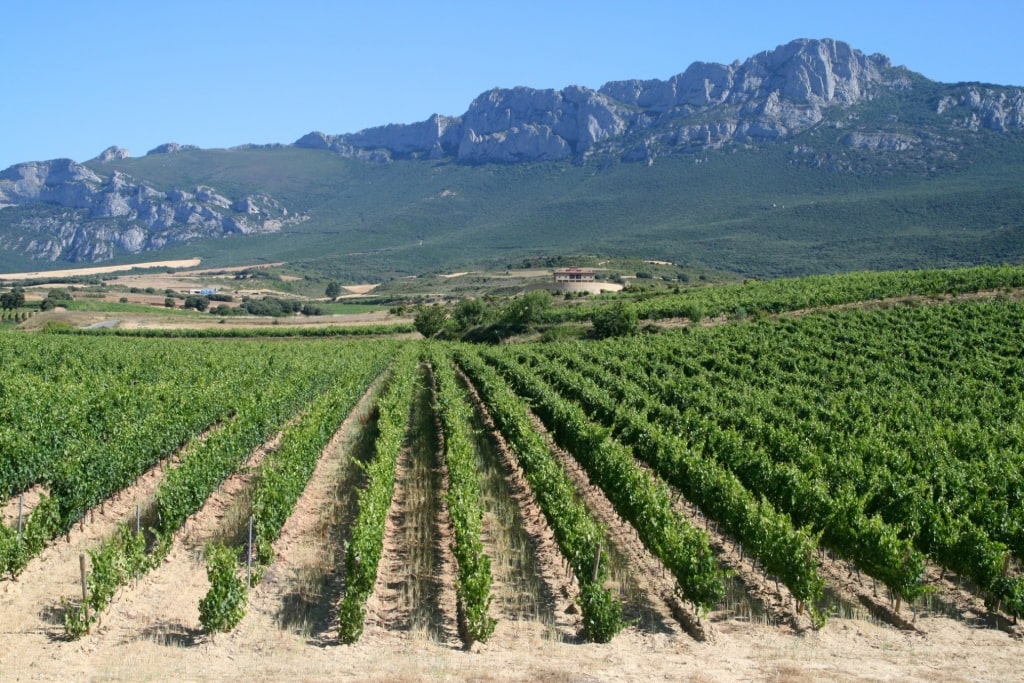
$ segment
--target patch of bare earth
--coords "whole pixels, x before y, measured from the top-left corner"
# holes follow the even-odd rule
[[[544,435],[549,447],[569,475],[582,499],[595,518],[607,528],[612,551],[619,556],[605,559],[611,563],[612,580],[616,582],[623,600],[624,618],[637,621],[638,626],[649,631],[677,635],[680,626],[698,641],[714,638],[710,624],[701,621],[690,605],[684,604],[676,594],[676,581],[657,557],[651,554],[639,539],[635,529],[618,515],[603,491],[597,485],[591,484],[585,469],[570,454],[556,445],[538,417],[532,416],[535,429]]]
[[[497,621],[496,632],[490,643],[515,635],[575,640],[582,626],[582,619],[575,602],[579,589],[574,576],[568,571],[551,530],[527,482],[515,454],[496,427],[475,389],[464,375],[460,375],[476,412],[476,445],[484,464],[483,481],[485,512],[483,528],[484,549],[491,562],[494,599],[490,613]]]
[[[570,638],[550,638],[540,621],[503,619],[504,608],[498,609],[499,627],[484,649],[468,652],[458,648],[454,636],[441,642],[417,632],[368,629],[359,643],[342,647],[281,619],[281,600],[297,590],[301,567],[319,563],[318,552],[336,552],[344,521],[322,530],[323,517],[331,515],[329,500],[346,482],[319,492],[320,469],[276,547],[277,560],[251,598],[249,612],[235,631],[212,638],[197,635],[199,593],[183,585],[185,576],[198,576],[202,568],[170,577],[166,566],[156,570],[161,587],[143,591],[146,579],[116,598],[114,609],[123,611],[116,631],[107,616],[103,633],[75,642],[62,641],[54,610],[62,595],[75,596],[78,589],[77,559],[82,537],[93,533],[92,545],[112,530],[120,519],[133,519],[135,494],[124,493],[122,502],[108,501],[94,519],[45,550],[17,581],[0,581],[0,681],[206,681],[513,681],[536,680],[569,682],[674,680],[719,683],[736,681],[858,683],[883,680],[915,683],[1019,680],[1024,641],[995,628],[979,628],[936,614],[918,614],[919,632],[907,632],[866,620],[832,619],[820,630],[793,636],[791,625],[774,626],[732,619],[715,623],[714,643],[700,643],[688,637],[628,628],[607,645],[579,643]],[[538,573],[557,602],[558,633],[575,634],[579,616],[562,609],[571,605],[572,578],[566,577],[550,533],[514,463],[514,454],[502,447],[499,451],[522,518],[538,551]],[[935,584],[943,591],[962,592],[948,576]],[[162,631],[152,629],[152,622],[183,626]],[[965,590],[965,610],[978,599]],[[310,550],[322,540],[334,550]],[[332,611],[334,599],[328,595],[319,598]],[[192,533],[204,526],[195,518]]]
[[[40,485],[35,485],[24,493],[14,496],[7,501],[0,510],[0,520],[6,527],[17,528],[21,518],[22,524],[39,503],[41,496],[46,494],[45,488]]]
[[[397,631],[452,647],[460,645],[457,630],[457,608],[454,589],[455,565],[450,549],[451,530],[441,506],[442,488],[441,472],[437,456],[439,445],[430,403],[430,388],[421,382],[414,401],[407,440],[398,459],[394,497],[386,525],[383,550],[374,591],[367,602],[366,628],[362,639],[377,637],[381,631]]]
[[[54,278],[83,276],[112,273],[137,268],[188,268],[198,266],[202,260],[198,258],[182,260],[146,262],[142,263],[113,266],[106,266],[36,272],[31,272],[0,274],[0,280],[15,280],[36,279],[46,277]]]

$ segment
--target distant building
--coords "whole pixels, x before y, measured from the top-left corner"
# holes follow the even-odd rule
[[[570,283],[595,282],[595,274],[592,270],[575,267],[570,267],[562,270],[556,270],[554,273],[554,281],[557,283]]]
[[[202,295],[206,296],[213,295],[218,293],[218,288],[204,288],[202,289],[193,289],[189,290],[189,295]]]

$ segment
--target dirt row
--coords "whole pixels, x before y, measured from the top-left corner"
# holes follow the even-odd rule
[[[630,527],[609,524],[617,551],[624,559],[615,581],[636,586],[638,600],[663,626],[629,628],[607,646],[579,643],[580,618],[573,601],[578,589],[510,451],[483,410],[478,441],[493,466],[484,472],[508,496],[489,499],[483,532],[495,579],[492,615],[500,621],[490,643],[463,653],[455,628],[454,565],[443,557],[450,538],[443,509],[444,473],[434,426],[420,430],[428,436],[418,445],[411,429],[389,525],[385,561],[390,563],[372,599],[371,623],[356,646],[337,646],[332,615],[343,586],[343,550],[361,474],[357,463],[371,452],[375,427],[368,393],[324,452],[310,483],[275,546],[276,560],[250,595],[248,615],[233,633],[209,637],[199,631],[197,603],[207,587],[200,549],[209,538],[236,532],[247,506],[246,493],[252,466],[229,480],[188,523],[166,563],[121,592],[96,631],[79,642],[65,642],[62,635],[60,596],[74,597],[78,589],[78,554],[96,545],[151,496],[162,474],[155,468],[35,559],[17,581],[0,581],[0,680],[100,679],[105,680],[265,680],[287,678],[294,680],[646,680],[658,678],[710,681],[745,680],[1008,680],[1016,675],[1021,642],[991,629],[974,629],[951,619],[931,618],[926,639],[866,620],[834,620],[820,631],[804,631],[786,610],[791,601],[780,595],[773,626],[713,613],[704,621],[712,642],[701,644],[680,630],[663,590],[672,583],[644,558]],[[604,519],[615,521],[582,476],[576,482]],[[433,556],[425,563],[409,564],[407,538]],[[521,530],[523,547],[510,543],[509,520]],[[422,479],[433,492],[412,489]],[[426,620],[412,626],[424,604]]]

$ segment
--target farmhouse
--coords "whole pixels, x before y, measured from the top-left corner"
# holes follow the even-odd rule
[[[595,274],[593,270],[586,269],[582,269],[578,267],[569,267],[569,268],[554,271],[554,281],[557,283],[570,283],[591,282],[595,282]]]

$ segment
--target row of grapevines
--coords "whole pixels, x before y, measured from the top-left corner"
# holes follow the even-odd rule
[[[21,531],[0,524],[0,576],[9,575],[12,579],[22,571],[31,559],[41,552],[45,545],[60,529],[60,518],[57,503],[52,497],[42,496],[34,509],[25,519]]]
[[[352,366],[342,375],[314,402],[301,422],[286,429],[277,449],[266,456],[259,470],[253,493],[252,515],[255,521],[255,537],[254,544],[258,561],[265,566],[273,560],[272,543],[277,539],[314,470],[324,448],[371,382],[384,370],[392,355],[391,347],[387,346],[387,352],[367,353],[353,360]]]
[[[179,466],[169,471],[157,490],[157,514],[156,543],[140,567],[145,570],[157,565],[170,549],[172,536],[192,513],[197,511],[221,482],[239,467],[245,457],[277,431],[281,431],[287,420],[323,389],[328,376],[311,370],[298,377],[277,377],[264,385],[264,390],[246,398],[238,415],[222,429],[213,432],[204,440],[195,442],[185,449]],[[346,347],[351,351],[323,365],[345,374],[346,367],[353,376],[368,376],[379,355],[378,347],[368,345],[359,347]],[[100,560],[100,577],[110,575],[101,568],[111,563],[115,566],[127,565],[136,545],[115,540],[102,545],[94,557],[94,575],[97,571],[95,563]],[[70,636],[80,636],[99,616],[100,610],[93,604],[92,611],[70,612],[65,627]],[[106,578],[97,579],[96,600],[104,606],[120,584]],[[131,573],[117,572],[115,576],[123,582],[132,577]],[[86,604],[94,600],[91,592]]]
[[[23,322],[39,311],[36,309],[3,309],[0,313],[0,321]]]
[[[645,403],[645,391],[639,387],[631,387],[630,398],[624,394],[614,397],[584,376],[556,372],[557,364],[545,366],[549,377],[557,381],[559,389],[581,402],[584,407],[614,429],[620,440],[632,446],[636,456],[699,507],[710,518],[715,520],[773,575],[777,576],[800,602],[808,605],[816,622],[821,623],[823,616],[813,611],[814,602],[820,599],[824,582],[818,572],[815,557],[817,538],[815,534],[795,528],[787,515],[780,512],[747,489],[733,473],[671,431],[672,424],[650,419]]]
[[[324,448],[370,383],[385,367],[391,355],[377,346],[358,356],[353,355],[351,365],[326,391],[313,401],[300,420],[285,429],[276,449],[267,454],[260,465],[254,486],[251,513],[254,520],[255,570],[251,579],[257,583],[262,579],[263,569],[274,560],[273,544],[304,490]],[[208,548],[207,569],[211,587],[199,604],[201,622],[207,631],[231,631],[244,615],[248,588],[236,575],[235,566],[241,549],[226,546]]]
[[[668,488],[660,478],[650,475],[638,466],[630,450],[609,436],[607,429],[590,421],[580,406],[561,397],[531,369],[514,362],[511,352],[487,355],[512,382],[518,392],[527,397],[560,446],[571,452],[587,471],[589,476],[605,493],[621,517],[633,525],[645,546],[660,559],[676,579],[683,597],[690,600],[699,615],[710,611],[725,595],[723,575],[714,558],[707,533],[695,528],[673,510]]]
[[[911,543],[939,563],[971,578],[984,591],[991,606],[998,603],[1012,613],[1021,612],[1024,582],[1007,571],[1012,547],[1019,558],[1022,535],[1020,443],[1024,433],[1019,407],[1023,364],[1012,340],[1024,317],[1024,308],[1017,303],[995,301],[892,311],[852,311],[659,339],[620,346],[618,354],[643,370],[644,385],[678,408],[688,426],[714,423],[713,431],[729,435],[724,452],[752,453],[770,457],[779,471],[818,472],[820,498],[832,501],[837,513],[825,535],[859,533],[843,527],[854,517],[877,516],[900,536],[888,548],[876,542],[847,547],[858,565],[886,564],[885,556],[910,558],[897,546]],[[751,471],[750,480],[761,481],[764,476]]]
[[[506,382],[470,348],[456,350],[457,361],[478,390],[500,430],[514,447],[528,483],[552,529],[563,555],[575,572],[581,588],[580,602],[583,615],[585,636],[596,642],[607,642],[623,628],[620,603],[604,585],[608,572],[599,560],[605,533],[583,504],[566,472],[552,455],[540,434],[534,430],[525,404],[511,389]]]
[[[469,426],[472,410],[457,382],[450,357],[435,346],[430,346],[427,352],[437,387],[438,410],[444,436],[445,462],[449,477],[447,500],[455,535],[453,551],[458,567],[457,593],[460,613],[465,622],[464,639],[469,644],[475,641],[485,642],[493,632],[496,623],[488,614],[491,597],[492,579],[489,558],[484,554],[481,538],[484,511],[476,455],[469,433]]]
[[[397,461],[407,429],[417,375],[416,347],[408,346],[402,350],[393,364],[388,387],[379,402],[378,436],[376,441],[374,458],[366,468],[367,486],[358,495],[359,512],[353,526],[345,558],[345,594],[339,606],[339,639],[345,643],[355,643],[362,633],[365,619],[365,603],[375,584],[382,551],[386,520],[393,496]]]
[[[82,603],[72,604],[64,598],[64,629],[69,638],[78,639],[85,635],[99,619],[120,588],[132,579],[136,579],[159,564],[161,556],[146,553],[146,541],[143,533],[131,531],[126,524],[121,524],[116,534],[102,543],[97,549],[89,551],[92,568],[87,581],[87,593]]]
[[[0,397],[0,484],[8,495],[39,482],[50,494],[26,521],[28,543],[10,543],[17,535],[14,529],[0,529],[0,558],[0,573],[17,574],[51,537],[65,530],[86,510],[132,482],[140,474],[209,425],[227,416],[249,376],[240,371],[250,360],[235,349],[224,349],[217,359],[196,359],[169,344],[97,344],[90,341],[77,345],[47,337],[33,338],[34,346],[26,347],[24,336],[10,336],[11,345],[2,347],[11,377]],[[211,346],[193,349],[207,354]]]
[[[746,443],[732,430],[720,428],[710,417],[721,413],[708,409],[697,409],[691,404],[685,414],[652,398],[664,384],[662,379],[645,374],[646,369],[626,359],[614,359],[607,353],[595,353],[591,363],[579,362],[570,354],[564,359],[570,363],[580,363],[580,375],[571,374],[562,381],[569,386],[577,386],[578,381],[600,380],[607,389],[609,406],[629,400],[656,422],[675,425],[691,447],[700,448],[734,472],[745,485],[763,495],[779,509],[787,513],[798,526],[809,525],[825,545],[841,556],[852,560],[869,574],[878,578],[902,598],[913,600],[923,591],[923,558],[908,541],[899,537],[898,529],[884,523],[881,518],[865,515],[857,499],[844,490],[838,494],[829,491],[826,476],[805,462],[802,466],[781,464],[773,461],[758,443]],[[643,382],[646,391],[641,391],[634,379]],[[610,374],[606,368],[616,368],[621,374]]]
[[[114,328],[56,328],[49,332],[56,334],[83,336],[143,337],[152,338],[204,338],[225,339],[248,338],[311,338],[365,336],[378,336],[404,334],[417,331],[412,323],[393,323],[389,324],[339,326],[318,325],[314,326],[286,326],[251,328],[241,327],[213,328],[144,328],[136,329]]]
[[[241,355],[228,348],[216,353],[209,344],[189,349],[193,354],[165,342],[132,343],[92,340],[66,340],[45,336],[5,335],[2,351],[5,373],[5,390],[0,397],[0,496],[11,496],[36,484],[50,485],[74,468],[63,462],[82,458],[84,453],[98,451],[102,458],[117,460],[119,453],[108,455],[111,445],[132,460],[159,457],[183,443],[190,436],[222,417],[237,389],[229,380],[238,376]]]
[[[995,289],[1024,287],[1024,266],[979,266],[969,268],[879,272],[862,272],[834,275],[822,275],[700,287],[689,287],[676,294],[660,294],[647,292],[615,294],[613,298],[620,299],[626,297],[637,300],[639,317],[647,319],[686,317],[694,320],[726,314],[733,315],[761,311],[773,313],[836,305],[869,300],[920,295],[960,294]],[[561,309],[552,313],[557,319],[588,318],[598,304]]]
[[[157,491],[158,532],[168,536],[178,529],[190,515],[199,510],[208,497],[242,462],[251,452],[283,428],[288,419],[305,407],[308,401],[324,389],[328,378],[309,373],[304,377],[281,377],[242,398],[238,415],[221,429],[214,431],[196,448],[185,449],[180,466],[169,470]]]

